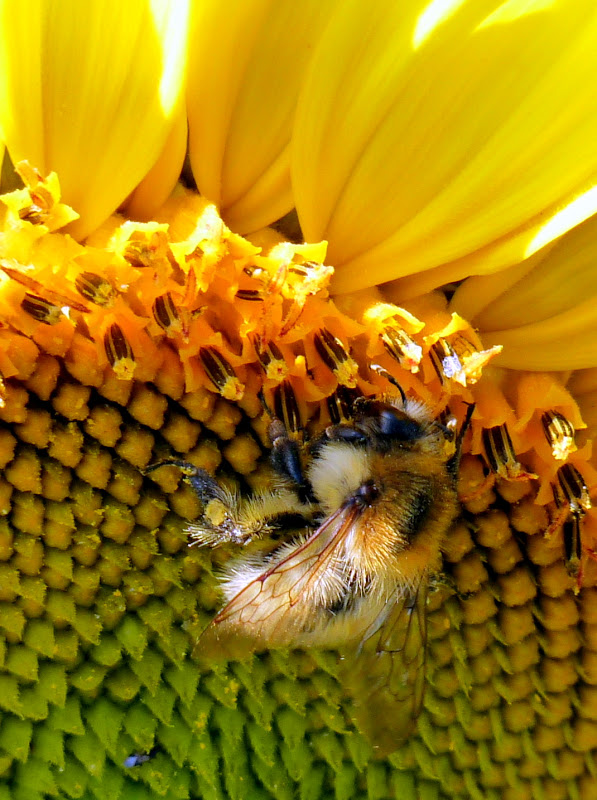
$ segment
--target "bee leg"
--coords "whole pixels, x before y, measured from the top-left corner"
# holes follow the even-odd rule
[[[189,533],[196,544],[218,545],[227,542],[238,544],[245,544],[268,529],[267,519],[256,514],[253,507],[255,501],[242,499],[236,492],[230,492],[223,487],[208,473],[203,469],[192,467],[185,473],[185,478],[197,495],[203,506],[202,519],[188,527]]]
[[[269,435],[272,443],[271,462],[275,470],[282,476],[288,479],[295,485],[298,496],[301,502],[306,503],[312,502],[315,498],[312,487],[305,478],[301,462],[299,445],[296,440],[290,437],[281,420],[274,418],[269,427]]]
[[[182,460],[168,459],[151,465],[145,469],[145,475],[162,466],[176,466],[182,471],[185,481],[192,487],[203,507],[201,516],[187,527],[187,531],[194,544],[214,546],[226,543],[239,544],[246,544],[276,527],[286,517],[293,516],[305,520],[305,525],[310,524],[314,512],[309,504],[301,500],[296,491],[285,488],[258,493],[251,497],[243,498],[237,492],[229,491],[206,471]]]
[[[350,425],[345,423],[341,423],[336,425],[330,426],[325,430],[325,435],[328,440],[348,443],[353,444],[364,444],[367,440],[367,436]]]
[[[203,505],[207,505],[211,500],[216,499],[224,503],[228,502],[229,495],[208,472],[186,461],[175,459],[168,459],[149,465],[144,471],[145,475],[163,466],[175,466],[179,468],[184,476],[184,480],[192,487]]]
[[[185,478],[205,506],[213,500],[219,501],[225,505],[230,502],[230,494],[220,486],[220,484],[208,473],[204,470],[199,468],[193,467],[192,471],[188,471],[185,475]]]
[[[223,487],[206,471],[186,461],[174,459],[167,459],[148,466],[144,471],[147,474],[163,466],[177,466],[181,471],[185,480],[192,488],[203,506],[201,517],[188,527],[188,533],[196,544],[214,546],[225,542],[246,543],[255,533],[254,527],[246,525],[246,513],[243,513],[243,501],[234,493],[228,491]]]
[[[285,488],[281,488],[275,491],[263,491],[245,499],[218,487],[219,492],[205,503],[202,517],[188,527],[189,534],[196,544],[213,546],[225,543],[246,544],[282,525],[289,519],[300,520],[304,526],[308,526],[312,520],[314,512],[312,507],[302,502],[295,491]]]

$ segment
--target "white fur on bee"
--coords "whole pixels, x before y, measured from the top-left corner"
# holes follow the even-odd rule
[[[371,472],[368,453],[362,448],[357,448],[352,445],[340,442],[329,442],[309,465],[307,474],[310,483],[324,511],[329,515],[335,511],[371,477]]]
[[[405,403],[403,404],[401,399],[395,399],[391,402],[395,407],[403,411],[407,416],[411,417],[417,422],[422,425],[432,425],[434,421],[434,418],[428,405],[422,401],[411,398],[407,398]]]

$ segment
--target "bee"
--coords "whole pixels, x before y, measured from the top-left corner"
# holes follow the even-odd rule
[[[310,446],[305,460],[296,439],[277,418],[271,422],[272,462],[281,480],[279,487],[247,499],[227,492],[207,472],[187,465],[187,475],[204,505],[204,516],[189,528],[190,539],[200,544],[247,543],[277,527],[285,528],[287,518],[302,520],[302,533],[267,550],[241,554],[228,563],[221,587],[227,602],[199,638],[194,653],[209,658],[243,658],[250,652],[282,647],[339,649],[340,653],[340,679],[354,699],[355,720],[380,755],[395,751],[411,732],[422,705],[425,679],[426,605],[430,577],[441,570],[441,546],[459,508],[456,487],[462,441],[474,409],[471,405],[458,435],[435,419],[427,406],[400,391],[397,399],[356,398],[350,420],[332,424]]]

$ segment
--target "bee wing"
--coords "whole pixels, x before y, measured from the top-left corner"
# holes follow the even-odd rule
[[[255,564],[239,560],[233,567],[235,579],[241,586],[246,577],[246,584],[217,615],[201,635],[194,649],[194,655],[229,659],[246,657],[248,653],[263,649],[290,646],[314,646],[324,644],[326,639],[322,634],[327,620],[321,611],[334,600],[343,587],[343,543],[357,516],[357,510],[349,506],[341,508],[329,517],[299,546],[285,550],[281,558],[255,576]]]
[[[399,597],[381,624],[376,628],[372,624],[358,649],[343,651],[342,681],[354,699],[354,716],[358,727],[372,743],[378,756],[384,756],[396,750],[407,738],[413,729],[423,703],[425,676],[427,583],[423,580],[414,594]]]

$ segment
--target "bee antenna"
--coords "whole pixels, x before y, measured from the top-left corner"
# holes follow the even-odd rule
[[[371,371],[375,372],[375,373],[384,378],[389,382],[396,388],[397,388],[401,397],[403,405],[406,405],[407,398],[405,393],[402,387],[393,375],[383,367],[377,364],[371,364],[370,367]]]

